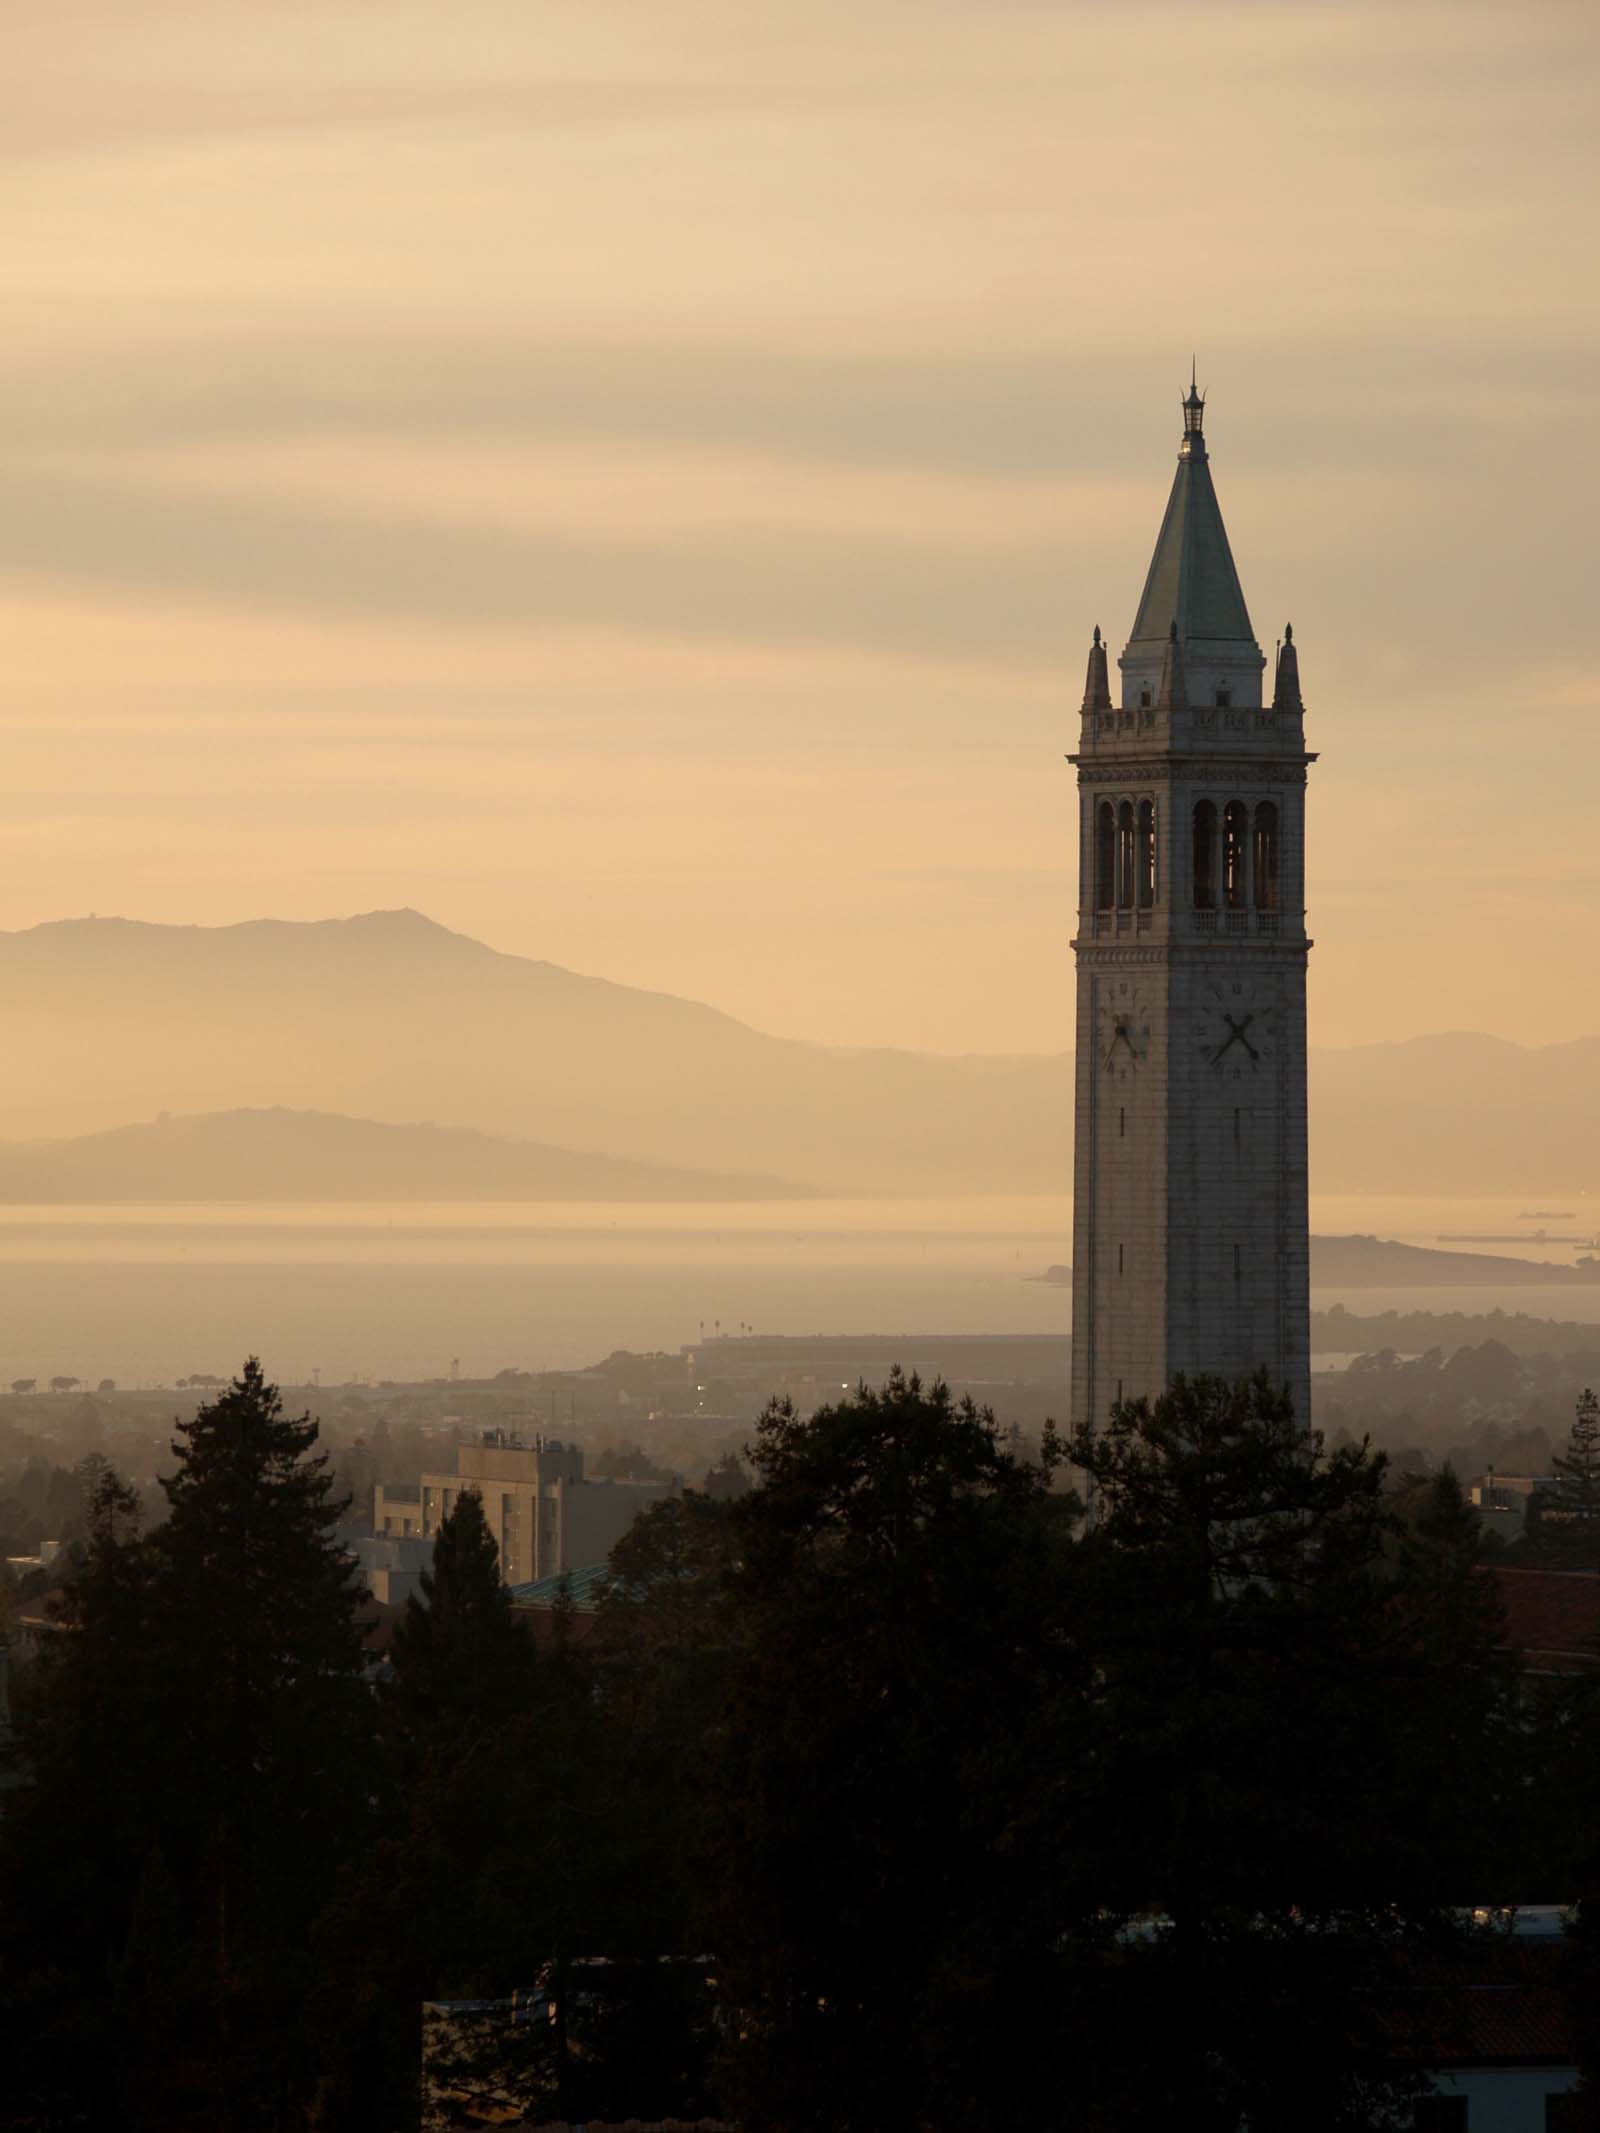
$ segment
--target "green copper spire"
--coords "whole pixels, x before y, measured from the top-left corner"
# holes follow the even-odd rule
[[[1240,649],[1254,646],[1254,637],[1210,474],[1203,434],[1204,399],[1192,377],[1189,393],[1182,403],[1184,428],[1177,470],[1128,648],[1130,652],[1150,650],[1159,660],[1175,623],[1179,642],[1186,646],[1199,641]]]

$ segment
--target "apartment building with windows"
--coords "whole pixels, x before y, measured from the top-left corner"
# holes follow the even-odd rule
[[[639,1512],[677,1491],[678,1484],[585,1479],[582,1447],[538,1434],[527,1440],[504,1430],[485,1431],[479,1442],[458,1446],[455,1474],[423,1473],[413,1496],[378,1487],[374,1494],[374,1534],[431,1541],[463,1490],[476,1490],[499,1551],[501,1577],[507,1585],[519,1584],[602,1563]]]

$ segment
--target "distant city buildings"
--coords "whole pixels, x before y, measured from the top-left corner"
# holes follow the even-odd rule
[[[361,1536],[350,1544],[364,1582],[375,1599],[387,1606],[401,1606],[414,1594],[420,1597],[420,1578],[431,1567],[434,1539],[417,1534],[405,1535],[381,1531],[371,1536]]]
[[[15,1576],[20,1578],[34,1571],[49,1567],[55,1562],[61,1551],[62,1543],[57,1539],[48,1539],[40,1541],[36,1552],[30,1554],[8,1555],[5,1560],[8,1570]]]
[[[464,1489],[477,1492],[498,1550],[502,1581],[513,1586],[604,1563],[639,1513],[676,1492],[677,1482],[586,1480],[582,1447],[539,1435],[526,1442],[510,1431],[485,1430],[480,1442],[458,1446],[456,1473],[422,1473],[415,1495],[401,1495],[380,1485],[374,1490],[374,1539],[419,1540],[429,1546]],[[406,1565],[374,1565],[391,1575]]]

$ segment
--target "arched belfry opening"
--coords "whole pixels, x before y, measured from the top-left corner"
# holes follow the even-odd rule
[[[1119,909],[1131,909],[1134,899],[1136,844],[1135,815],[1131,800],[1122,800],[1117,815],[1117,867],[1116,902]]]
[[[1259,911],[1275,911],[1279,908],[1280,886],[1279,814],[1276,803],[1269,801],[1258,804],[1254,812],[1253,848],[1254,904]]]
[[[1228,910],[1244,910],[1248,902],[1247,859],[1249,810],[1241,801],[1229,801],[1223,811],[1222,870],[1223,901]]]
[[[1140,909],[1148,910],[1154,908],[1157,891],[1157,846],[1154,802],[1143,798],[1138,805],[1137,860],[1138,867],[1137,900]]]
[[[1097,911],[1111,911],[1115,902],[1115,813],[1111,801],[1103,800],[1097,807],[1094,860],[1094,906]]]
[[[1193,817],[1193,905],[1199,911],[1214,911],[1217,901],[1217,849],[1218,813],[1214,802],[1203,798],[1195,805]]]

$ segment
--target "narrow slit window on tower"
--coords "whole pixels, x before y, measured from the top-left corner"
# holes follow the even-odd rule
[[[1109,800],[1102,800],[1096,811],[1094,901],[1096,910],[1109,910],[1115,902],[1115,818],[1113,806]]]
[[[1119,1109],[1119,1138],[1125,1137],[1126,1133],[1126,1112],[1124,1106]]]
[[[1151,691],[1147,688],[1141,691],[1140,700],[1140,708],[1151,709],[1152,701]]]
[[[1141,908],[1151,909],[1156,901],[1157,879],[1157,848],[1154,804],[1150,799],[1140,800],[1138,811],[1138,903]]]
[[[1247,900],[1246,864],[1249,812],[1243,803],[1232,801],[1225,808],[1223,822],[1222,884],[1225,905],[1230,909],[1244,909]]]
[[[1219,686],[1215,692],[1215,706],[1225,708],[1231,707],[1231,690],[1226,686]]]
[[[1205,910],[1214,909],[1216,904],[1215,848],[1216,844],[1217,810],[1211,800],[1200,800],[1194,809],[1193,826],[1193,891],[1195,908]]]
[[[1279,818],[1276,804],[1265,801],[1257,807],[1254,814],[1253,839],[1254,898],[1257,909],[1276,910],[1279,905]]]
[[[1117,819],[1117,863],[1116,902],[1119,908],[1131,908],[1134,900],[1135,866],[1135,814],[1131,801],[1125,800],[1120,803]]]

